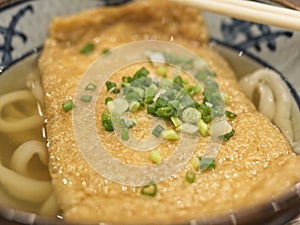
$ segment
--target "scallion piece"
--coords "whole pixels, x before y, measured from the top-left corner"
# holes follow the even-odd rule
[[[152,150],[149,155],[149,159],[154,163],[159,164],[157,163],[161,163],[162,159],[162,157],[160,153],[156,150]]]
[[[173,108],[169,107],[160,107],[162,108],[158,108],[155,113],[157,116],[165,120],[169,120],[171,117],[176,116],[176,112]]]
[[[166,76],[167,71],[166,67],[162,66],[159,66],[156,71],[159,76]]]
[[[226,141],[232,138],[232,137],[235,133],[235,131],[233,128],[230,132],[224,135],[223,136],[223,140]]]
[[[140,103],[139,102],[135,100],[136,101],[132,101],[129,105],[129,108],[130,112],[135,112],[139,109],[140,105]]]
[[[93,43],[87,43],[80,51],[81,54],[87,54],[94,50],[95,47]]]
[[[143,186],[141,190],[141,194],[148,196],[153,197],[157,194],[157,185],[153,182],[150,183],[150,184]]]
[[[188,171],[187,170],[186,175],[185,177],[187,182],[190,183],[194,183],[196,178],[196,173],[192,171]]]
[[[112,101],[114,100],[110,97],[106,97],[108,98],[105,98],[105,105],[107,105],[107,103]]]
[[[140,68],[134,75],[133,78],[136,79],[142,78],[147,76],[149,73],[149,71],[144,67]]]
[[[117,87],[116,83],[110,81],[106,81],[106,83],[105,84],[108,92],[112,91],[112,89]]]
[[[150,114],[155,115],[157,109],[155,104],[150,104],[148,105],[147,106],[147,113]]]
[[[190,107],[186,108],[182,113],[182,121],[187,123],[196,124],[197,124],[197,123],[201,117],[201,114],[196,108]]]
[[[133,91],[131,91],[125,95],[125,99],[130,103],[134,101],[138,101],[142,98],[140,96],[137,92]]]
[[[109,48],[105,48],[102,50],[102,54],[105,55],[109,54],[110,52]]]
[[[111,118],[109,114],[105,113],[104,112],[101,116],[102,124],[106,131],[110,132],[114,131],[114,130]]]
[[[230,119],[234,119],[238,116],[236,114],[229,111],[224,112],[226,113],[226,117]]]
[[[120,120],[121,126],[125,127],[129,129],[136,125],[135,121],[128,119],[123,118],[123,119]]]
[[[215,159],[210,157],[201,157],[199,158],[200,162],[200,169],[204,171],[204,170],[208,170],[215,169],[216,165],[215,164]]]
[[[180,119],[178,119],[180,118],[176,116],[172,116],[171,119],[172,122],[175,127],[176,128],[180,126],[181,126],[182,123]]]
[[[120,89],[116,87],[112,88],[111,91],[112,93],[116,94],[120,93]]]
[[[167,106],[168,100],[161,97],[158,97],[155,103],[156,103],[157,108],[163,107]]]
[[[81,96],[81,101],[84,102],[91,102],[92,98],[92,96],[90,95],[85,95]]]
[[[182,86],[187,83],[186,81],[182,79],[182,77],[178,75],[179,76],[176,76],[173,80],[173,82],[180,86],[180,87],[184,87]]]
[[[153,102],[154,97],[152,96],[146,96],[144,101],[146,101],[144,102],[149,104]]]
[[[95,84],[91,83],[89,83],[85,88],[86,91],[95,91],[97,87]]]
[[[121,131],[121,139],[125,141],[129,140],[129,133],[128,128],[122,128]]]
[[[162,133],[163,138],[166,140],[179,140],[179,137],[177,133],[172,129],[166,129],[168,130],[163,130]]]
[[[230,96],[223,92],[222,91],[221,95],[226,105],[229,104],[230,100]]]
[[[183,88],[187,91],[187,92],[189,95],[193,95],[197,94],[201,91],[201,87],[198,85],[194,85],[196,86],[188,86]]]
[[[66,112],[67,112],[73,109],[75,106],[72,100],[69,100],[67,101],[62,104],[62,106],[65,111]]]
[[[191,163],[193,167],[193,168],[198,169],[199,169],[200,165],[200,161],[198,157],[197,159],[196,157],[192,159],[191,158]]]
[[[200,135],[203,137],[205,137],[209,135],[209,126],[203,121],[205,120],[200,119],[197,124],[197,125],[199,129]]]
[[[152,133],[154,136],[159,137],[162,132],[164,129],[161,125],[157,125],[153,130]]]

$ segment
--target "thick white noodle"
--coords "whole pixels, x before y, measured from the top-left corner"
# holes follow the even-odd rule
[[[16,172],[5,167],[0,163],[0,182],[5,189],[9,193],[17,199],[33,203],[41,203],[45,202],[52,192],[53,188],[50,181],[42,181],[26,177]]]
[[[36,153],[39,157],[39,158],[44,165],[48,165],[48,159],[46,147],[45,143],[39,141],[31,140],[33,141],[28,141],[20,145],[15,151],[12,156],[11,161],[11,168],[16,172],[25,176],[30,177],[30,171],[28,170],[28,166],[30,161]]]
[[[41,116],[37,115],[32,115],[22,119],[12,121],[8,121],[3,118],[1,114],[2,111],[4,107],[12,103],[19,101],[27,101],[33,99],[32,93],[30,91],[26,90],[20,90],[22,91],[17,91],[5,94],[5,95],[0,96],[0,131],[5,132],[14,132],[23,131],[38,127],[39,125],[40,127],[43,122],[43,118]]]
[[[40,214],[50,216],[57,215],[58,210],[59,212],[59,207],[56,197],[54,193],[53,192],[45,202],[42,207],[41,207],[39,212]]]
[[[294,142],[299,140],[294,140],[294,134],[291,117],[292,111],[292,97],[290,92],[286,84],[282,80],[277,73],[269,69],[259,69],[253,73],[241,79],[239,83],[242,89],[250,99],[254,100],[255,93],[257,90],[260,94],[259,107],[263,111],[267,111],[267,116],[269,115],[271,117],[271,121],[279,127],[282,132],[290,142],[292,146]],[[271,95],[270,90],[272,93]]]
[[[259,95],[259,99],[258,110],[263,114],[268,117],[270,121],[272,121],[274,117],[276,109],[275,99],[274,98],[272,90],[266,83],[262,82],[260,83],[258,83],[257,91]]]
[[[26,116],[24,113],[16,109],[16,107],[12,104],[10,104],[6,106],[5,109],[5,114],[9,116],[10,117],[6,119],[8,120],[10,119],[12,120],[14,119],[15,120],[23,118]]]

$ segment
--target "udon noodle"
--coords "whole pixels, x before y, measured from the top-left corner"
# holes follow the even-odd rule
[[[44,215],[56,215],[57,211],[57,205],[55,197],[53,194],[53,188],[47,171],[48,161],[48,155],[45,141],[41,140],[40,136],[43,124],[43,115],[41,115],[42,99],[40,94],[42,90],[40,85],[38,86],[39,80],[35,80],[31,88],[10,92],[0,96],[0,134],[9,138],[5,142],[12,142],[7,146],[2,146],[8,149],[2,149],[0,155],[0,184],[7,194],[0,195],[0,199],[9,206],[19,208],[22,204],[26,210],[35,211]],[[22,137],[20,133],[29,134]],[[38,172],[35,170],[43,170],[43,172]]]
[[[256,105],[258,110],[263,114],[271,121],[279,127],[291,144],[295,152],[298,154],[300,153],[299,141],[296,136],[293,125],[292,116],[293,99],[291,95],[290,91],[286,84],[280,77],[277,73],[272,70],[268,69],[259,69],[251,74],[244,77],[239,81],[241,87],[246,94]]]

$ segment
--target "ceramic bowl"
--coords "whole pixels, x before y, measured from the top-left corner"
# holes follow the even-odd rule
[[[299,95],[300,91],[300,81],[299,77],[300,71],[299,61],[300,57],[300,33],[295,31],[248,22],[206,12],[203,12],[211,37],[211,43],[226,57],[232,55],[243,55],[246,59],[251,61],[252,66],[245,68],[243,65],[234,63],[234,58],[229,57],[229,62],[237,73],[241,76],[252,71],[259,66],[267,67],[275,70],[288,86],[293,96],[296,106],[294,112],[295,116],[299,113],[300,101]],[[91,0],[72,0],[72,5],[69,0],[33,1],[29,0],[25,1],[19,0],[15,0],[0,4],[0,76],[10,72],[23,63],[35,63],[30,59],[42,49],[44,41],[48,33],[48,25],[52,17],[63,15],[68,15],[89,8],[120,4],[128,1],[114,0],[101,1]],[[286,191],[278,198],[266,204],[249,209],[245,209],[229,215],[223,215],[205,220],[201,220],[197,224],[225,225],[226,224],[238,225],[257,224],[285,224],[300,213],[300,184],[296,184],[292,189]],[[66,224],[58,218],[49,218],[12,208],[0,203],[0,224],[35,224],[39,225],[52,224]],[[19,82],[16,75],[10,79],[16,79],[16,88],[20,88],[25,85]],[[4,83],[0,84],[0,94],[7,91]]]

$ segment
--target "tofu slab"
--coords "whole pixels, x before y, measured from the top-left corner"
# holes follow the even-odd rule
[[[39,64],[45,96],[45,111],[47,122],[46,126],[49,145],[50,162],[49,167],[57,198],[65,220],[80,223],[92,223],[107,222],[139,224],[148,223],[171,223],[185,221],[196,218],[204,218],[214,215],[231,212],[235,210],[268,201],[297,182],[300,178],[300,160],[291,150],[289,145],[279,130],[262,115],[258,113],[253,105],[240,90],[232,70],[223,58],[208,46],[208,34],[203,19],[196,9],[163,1],[139,1],[122,6],[88,10],[72,16],[54,19],[50,25],[49,36],[45,42]],[[158,40],[171,41],[189,48],[201,56],[215,73],[221,89],[231,98],[228,109],[239,116],[231,123],[236,132],[232,139],[223,143],[216,160],[216,169],[208,172],[198,173],[195,183],[191,184],[185,181],[185,171],[193,169],[189,163],[170,179],[157,185],[159,193],[154,197],[141,195],[141,187],[128,187],[109,181],[97,173],[83,158],[76,144],[72,121],[72,112],[65,112],[61,104],[74,97],[79,82],[87,68],[101,55],[104,48],[111,48],[137,40]],[[99,118],[95,118],[99,129],[99,136],[112,155],[120,160],[134,164],[147,163],[148,154],[134,152],[122,145],[113,133],[104,132]],[[195,156],[202,155],[210,138],[201,138],[194,153]],[[107,95],[106,91],[101,91],[96,110],[98,115],[105,111],[103,100]],[[112,79],[119,83],[125,72],[133,74],[137,67],[115,73]],[[177,143],[164,144],[160,149],[162,155],[168,155]],[[87,55],[80,54],[80,50],[88,43],[93,43],[96,48]]]

